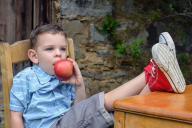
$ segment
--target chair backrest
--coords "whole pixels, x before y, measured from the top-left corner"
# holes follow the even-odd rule
[[[5,128],[9,128],[11,127],[10,122],[10,111],[9,107],[10,99],[10,90],[12,85],[13,79],[13,65],[18,63],[23,62],[28,60],[27,52],[31,45],[29,40],[21,40],[23,41],[18,41],[10,45],[9,43],[1,43],[0,46],[0,58],[1,70],[2,80],[3,96],[4,114],[4,122]],[[68,38],[67,40],[68,45],[67,49],[68,55],[69,57],[75,59],[74,49],[73,40],[70,38]]]

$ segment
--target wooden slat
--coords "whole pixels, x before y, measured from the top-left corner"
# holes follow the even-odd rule
[[[15,16],[15,12],[13,8],[14,8],[13,5],[14,7],[14,2],[11,0],[0,0],[0,22],[3,23],[3,28],[4,33],[2,33],[3,35],[3,41],[13,42],[14,41],[16,36],[15,33],[16,33],[15,31],[16,25]]]
[[[30,41],[28,40],[24,40],[22,41],[18,41],[13,44],[14,45],[10,45],[11,47],[11,58],[13,63],[17,63],[28,60],[27,52],[30,47]]]
[[[12,43],[18,40],[21,40],[26,38],[29,37],[30,31],[31,33],[33,20],[32,18],[33,16],[33,10],[32,1],[34,0],[27,0],[27,3],[26,0],[15,0],[13,3],[13,0],[0,0],[0,39],[7,42]]]
[[[124,112],[116,111],[114,115],[115,120],[114,125],[115,127],[113,128],[125,128],[125,113]]]
[[[37,27],[35,26],[41,23],[39,22],[40,20],[39,21],[40,10],[39,12],[40,8],[40,1],[38,0],[33,0],[33,28]]]
[[[0,44],[1,62],[0,60],[1,64],[2,80],[3,95],[4,101],[3,99],[4,103],[4,116],[5,128],[10,128],[10,117],[9,102],[10,104],[9,95],[10,89],[12,84],[13,76],[12,64],[11,59],[11,55],[9,45],[8,43],[2,43],[4,44]]]
[[[69,57],[72,57],[70,58],[75,59],[75,55],[74,44],[72,38],[68,38],[67,41],[68,39],[68,51]]]

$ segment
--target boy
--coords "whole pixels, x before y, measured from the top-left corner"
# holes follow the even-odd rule
[[[49,24],[38,27],[32,31],[30,36],[32,47],[28,52],[29,59],[33,62],[34,65],[23,70],[14,77],[13,84],[10,94],[11,123],[13,128],[24,128],[22,127],[31,128],[107,128],[113,125],[113,117],[111,113],[113,110],[113,103],[115,100],[124,98],[129,96],[148,93],[152,91],[163,91],[181,93],[185,91],[185,82],[174,54],[166,44],[162,43],[157,43],[152,49],[153,58],[145,69],[145,71],[133,79],[113,90],[105,94],[102,92],[95,95],[87,99],[81,100],[85,98],[85,87],[81,73],[77,64],[73,59],[67,58],[66,47],[67,49],[66,36],[61,27]],[[67,81],[59,81],[55,75],[53,68],[54,63],[59,60],[66,58],[73,62],[74,68],[74,75]],[[169,59],[165,58],[169,56]]]

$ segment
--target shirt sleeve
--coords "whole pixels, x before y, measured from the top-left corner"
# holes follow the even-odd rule
[[[21,76],[16,76],[13,80],[13,84],[12,88],[10,92],[10,109],[11,111],[24,112],[24,111],[27,106],[27,101],[29,101],[28,98],[27,83],[28,83],[26,78],[20,77]]]

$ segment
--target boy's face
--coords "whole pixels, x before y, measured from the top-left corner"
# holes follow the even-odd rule
[[[55,62],[61,59],[65,59],[67,56],[67,46],[66,37],[65,39],[64,35],[60,34],[42,33],[44,34],[39,35],[37,39],[37,43],[36,47],[34,51],[35,53],[34,58],[31,59],[33,63],[37,64],[46,72],[51,75],[53,75],[55,74],[53,68],[55,66],[53,66]]]

